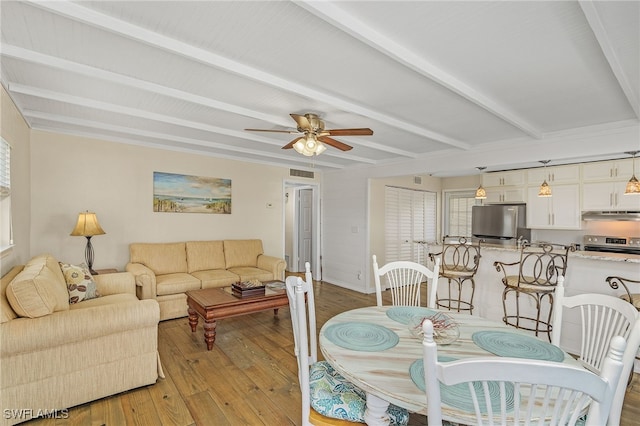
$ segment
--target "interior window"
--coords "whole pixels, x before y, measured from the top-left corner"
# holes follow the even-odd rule
[[[475,200],[475,191],[447,191],[444,195],[445,200],[444,202],[445,208],[443,224],[443,235],[449,235],[471,237],[471,206],[479,204],[479,200]]]
[[[0,251],[3,251],[13,245],[13,241],[11,225],[11,184],[10,171],[11,147],[7,141],[2,137],[0,147]]]

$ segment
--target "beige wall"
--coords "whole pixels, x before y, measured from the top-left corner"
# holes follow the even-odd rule
[[[11,99],[2,86],[1,90],[1,116],[0,129],[2,137],[11,145],[11,178],[12,188],[11,201],[13,214],[12,216],[14,247],[1,254],[0,271],[3,276],[14,265],[23,264],[29,259],[30,253],[30,130]]]
[[[123,268],[128,260],[128,244],[132,242],[160,242],[194,240],[256,238],[262,239],[266,254],[284,256],[284,241],[283,182],[290,172],[287,168],[250,163],[155,149],[33,130],[31,137],[32,151],[32,186],[31,255],[48,251],[62,261],[79,262],[84,260],[85,238],[69,236],[79,212],[87,210],[95,211],[106,234],[91,238],[95,253],[94,268]],[[154,213],[152,208],[153,178],[154,171],[232,179],[232,215],[186,213]],[[267,208],[269,202],[273,207]]]

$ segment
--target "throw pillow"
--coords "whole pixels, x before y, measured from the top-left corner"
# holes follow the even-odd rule
[[[84,263],[78,266],[69,264],[59,263],[64,276],[69,294],[69,303],[74,304],[83,301],[99,297],[95,281],[93,280],[88,268]]]

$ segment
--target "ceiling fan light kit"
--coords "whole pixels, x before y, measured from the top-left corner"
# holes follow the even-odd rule
[[[318,155],[326,150],[326,146],[317,140],[313,134],[309,134],[304,138],[299,138],[293,145],[294,150],[303,155],[308,156]]]
[[[347,151],[353,148],[329,136],[363,136],[372,135],[373,131],[368,128],[336,129],[324,129],[325,124],[317,114],[308,113],[303,115],[295,114],[290,114],[298,126],[296,130],[244,129],[247,131],[255,131],[285,133],[302,133],[305,135],[295,139],[281,148],[283,149],[293,149],[297,152],[303,155],[308,156],[318,155],[325,151],[327,145],[343,151]]]

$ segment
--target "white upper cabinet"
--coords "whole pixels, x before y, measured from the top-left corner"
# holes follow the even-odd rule
[[[482,175],[483,186],[485,187],[512,186],[524,186],[526,183],[526,172],[523,170],[515,170],[513,171],[498,172],[486,173]]]
[[[549,183],[578,183],[580,179],[580,166],[576,164],[573,165],[557,166],[543,168],[544,167],[527,170],[527,177],[529,185],[534,184],[540,184],[545,180]]]
[[[534,229],[581,229],[580,204],[580,184],[575,184],[559,184],[551,185],[552,197],[538,197],[539,186],[529,186],[528,191],[527,214],[527,227]]]
[[[633,159],[627,159],[608,161],[603,161],[583,164],[582,169],[583,171],[582,180],[586,182],[589,181],[616,180],[628,180],[631,178],[633,171]]]
[[[593,210],[617,210],[640,211],[640,195],[624,195],[627,180],[613,181],[609,179],[609,181],[603,182],[591,182],[582,184],[583,196],[583,200],[582,209],[586,211]]]
[[[520,203],[526,201],[525,196],[525,186],[518,187],[514,186],[508,187],[485,187],[486,192],[487,196],[486,203],[504,203],[515,202]]]

